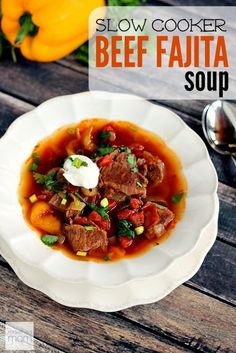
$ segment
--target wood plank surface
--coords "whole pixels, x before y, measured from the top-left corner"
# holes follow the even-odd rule
[[[37,339],[66,352],[80,353],[93,352],[105,353],[147,352],[147,353],[158,352],[180,353],[188,351],[180,346],[179,347],[165,338],[148,331],[143,328],[126,321],[119,317],[113,318],[112,314],[101,313],[91,310],[67,308],[54,302],[42,294],[29,288],[16,278],[13,272],[1,265],[0,272],[2,280],[0,292],[1,320],[16,321],[33,321],[35,325],[35,335]]]
[[[22,58],[17,64],[13,65],[12,62],[5,60],[0,67],[0,74],[1,78],[0,83],[0,91],[8,93],[18,98],[34,105],[37,105],[48,99],[59,95],[70,94],[84,91],[88,89],[87,75],[70,69],[70,68],[59,65],[56,63],[44,64],[27,62]],[[229,156],[222,156],[218,154],[209,147],[209,152],[217,170],[220,181],[232,186],[236,187],[236,175],[234,165]],[[168,104],[168,108],[171,104],[173,110],[179,115],[203,138],[203,135],[201,125],[199,121],[188,114],[176,109],[172,101],[165,101],[164,104]],[[192,108],[197,109],[200,101],[187,101],[187,106]],[[181,101],[183,111],[187,111],[187,107],[183,105],[184,101]],[[201,114],[199,110],[198,115]]]
[[[2,281],[0,291],[1,320],[24,321],[35,321],[35,335],[37,339],[66,352],[123,352],[166,352],[175,353],[192,351],[197,352],[235,352],[235,312],[231,306],[192,290],[183,285],[158,303],[131,308],[117,313],[100,313],[92,310],[67,308],[52,301],[44,295],[27,287],[15,277],[14,272],[7,267],[0,266],[0,273]]]

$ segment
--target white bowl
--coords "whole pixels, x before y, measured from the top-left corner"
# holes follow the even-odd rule
[[[198,268],[202,260],[195,262],[195,252],[203,234],[213,219],[218,217],[217,178],[216,173],[203,142],[176,114],[165,108],[155,105],[135,96],[102,92],[87,92],[78,94],[54,98],[44,103],[37,108],[17,119],[10,127],[0,142],[1,163],[0,168],[0,241],[2,252],[7,253],[6,260],[11,263],[19,261],[32,271],[39,271],[56,281],[111,289],[138,281],[150,279],[163,274],[182,258],[191,253],[189,260],[197,263],[195,267]],[[63,254],[45,246],[24,221],[21,208],[17,196],[21,167],[37,142],[60,127],[67,124],[93,117],[131,121],[158,134],[177,154],[182,161],[183,171],[188,183],[188,191],[184,216],[170,236],[164,243],[137,257],[109,263],[81,262],[73,260]],[[194,272],[190,265],[189,275]],[[172,281],[176,282],[173,275]]]

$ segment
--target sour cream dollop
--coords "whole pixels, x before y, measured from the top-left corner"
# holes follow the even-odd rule
[[[89,189],[94,188],[98,185],[99,175],[99,169],[97,165],[88,157],[83,155],[72,155],[66,159],[63,166],[64,171],[63,175],[68,182],[74,186],[83,187]]]

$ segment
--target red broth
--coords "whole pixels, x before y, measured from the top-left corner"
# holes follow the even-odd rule
[[[74,259],[86,261],[91,260],[95,261],[114,260],[140,255],[152,247],[158,245],[169,237],[175,226],[182,218],[185,208],[187,189],[187,185],[186,180],[182,172],[182,165],[177,155],[166,144],[162,139],[155,134],[144,129],[132,123],[123,121],[114,121],[111,122],[116,134],[116,145],[124,145],[128,147],[134,143],[140,144],[144,146],[145,150],[160,158],[165,164],[166,170],[163,182],[155,187],[148,187],[147,192],[147,196],[156,200],[164,200],[169,208],[175,215],[175,220],[170,225],[164,235],[157,239],[150,240],[144,237],[140,237],[128,248],[124,250],[121,246],[117,245],[108,247],[108,251],[109,257],[103,255],[100,250],[94,251],[85,257],[80,257],[75,254],[67,243],[60,245],[54,245],[53,248]],[[90,119],[82,121],[78,124],[74,124],[62,127],[36,145],[32,153],[36,152],[40,157],[41,162],[37,171],[41,173],[45,173],[52,168],[62,166],[65,158],[71,154],[75,154],[81,147],[81,141],[84,131],[92,127],[92,134],[95,144],[97,133],[110,121],[103,119]],[[28,198],[32,195],[40,193],[40,187],[35,181],[32,174],[29,169],[32,162],[32,154],[26,161],[22,170],[19,192],[19,199],[22,206],[24,217],[29,226],[41,236],[45,234],[41,229],[34,227],[31,223],[30,218],[31,210],[33,205]],[[183,196],[179,203],[173,203],[172,197],[183,191]]]

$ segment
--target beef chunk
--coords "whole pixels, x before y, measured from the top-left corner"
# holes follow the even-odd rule
[[[143,185],[144,179],[140,177],[139,173],[132,172],[132,165],[128,161],[128,153],[122,151],[117,157],[109,166],[102,168],[101,175],[102,181],[106,188],[112,189],[119,194],[119,199],[122,194],[128,196],[135,195],[139,194],[145,196],[146,194],[146,185],[147,184]],[[139,186],[139,185],[141,179],[142,185],[143,186]],[[114,196],[111,198],[115,199]]]
[[[127,196],[127,195],[114,189],[108,187],[107,189],[106,187],[106,191],[105,194],[108,199],[111,199],[117,202],[124,202],[126,200]]]
[[[53,195],[49,201],[50,206],[51,206],[56,210],[60,212],[66,212],[66,210],[68,206],[67,202],[65,205],[62,205],[61,202],[64,197],[64,194],[62,193],[57,193]]]
[[[146,230],[145,234],[148,239],[152,239],[156,237],[157,238],[163,235],[166,231],[167,227],[169,224],[174,218],[175,217],[173,212],[167,208],[161,209],[160,209],[155,206],[156,210],[155,212],[154,209],[152,205],[155,205],[152,203],[147,203],[148,207],[144,206],[145,221],[146,225],[149,222],[150,226]],[[148,222],[146,220],[147,216],[148,218]]]
[[[163,162],[157,157],[153,156],[150,152],[144,151],[142,155],[142,159],[138,159],[138,165],[140,165],[145,174],[144,174],[150,182],[157,184],[162,182],[163,178],[164,178],[165,166]],[[145,166],[146,163],[146,168]]]
[[[158,211],[160,218],[160,223],[166,228],[168,225],[174,218],[175,217],[173,212],[167,208],[163,209],[158,209]]]
[[[87,252],[88,251],[100,248],[104,251],[106,251],[108,242],[107,239],[107,233],[103,230],[95,226],[94,226],[92,230],[86,230],[83,226],[73,224],[75,225],[66,225],[64,228],[64,234],[66,237],[74,252],[83,251]]]

